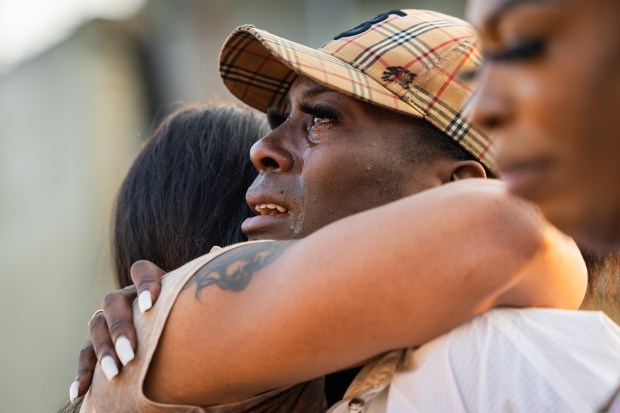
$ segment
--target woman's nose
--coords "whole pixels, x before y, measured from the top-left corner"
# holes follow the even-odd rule
[[[481,69],[475,94],[470,111],[469,115],[471,122],[491,132],[505,125],[510,116],[510,107],[508,97],[506,93],[502,78],[490,64]]]

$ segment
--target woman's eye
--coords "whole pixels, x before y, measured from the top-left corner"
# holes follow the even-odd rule
[[[515,62],[531,60],[540,56],[544,50],[544,43],[539,40],[525,40],[509,46],[504,51],[496,52],[487,52],[484,57],[489,61],[502,62]]]

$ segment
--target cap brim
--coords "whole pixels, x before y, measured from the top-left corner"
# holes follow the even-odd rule
[[[423,117],[422,112],[404,102],[396,95],[376,81],[349,64],[327,53],[287,40],[251,26],[241,26],[230,35],[224,44],[220,56],[220,74],[227,88],[241,101],[263,112],[267,112],[269,108],[283,109],[286,103],[286,96],[295,78],[299,75],[309,78],[318,83],[352,97],[372,104],[419,118]]]

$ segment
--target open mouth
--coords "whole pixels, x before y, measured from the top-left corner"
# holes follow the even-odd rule
[[[279,205],[271,203],[265,203],[263,204],[257,204],[254,208],[255,212],[259,215],[266,215],[271,216],[288,212],[287,209]]]
[[[271,202],[265,203],[258,203],[250,202],[252,209],[256,215],[245,219],[241,226],[242,231],[247,235],[249,240],[262,239],[292,239],[291,229],[292,221],[291,211],[282,205]]]

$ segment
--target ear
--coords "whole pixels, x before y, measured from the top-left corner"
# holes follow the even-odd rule
[[[455,181],[463,179],[472,178],[480,178],[484,179],[488,177],[487,176],[484,168],[481,163],[471,160],[464,161],[457,161],[452,164],[452,170],[450,176],[450,181]]]

